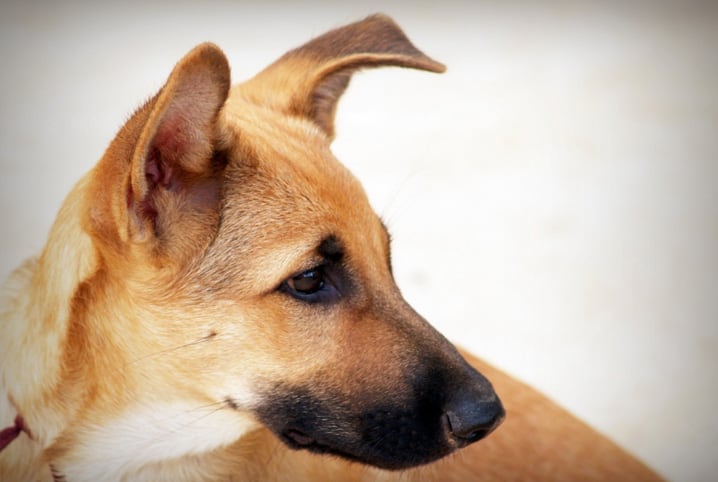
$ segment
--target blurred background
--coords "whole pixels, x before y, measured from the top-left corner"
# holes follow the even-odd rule
[[[235,82],[249,77],[289,49],[327,30],[380,10],[393,16],[419,48],[449,66],[444,75],[397,69],[369,71],[356,75],[339,107],[335,153],[364,183],[373,204],[393,233],[396,277],[410,303],[451,339],[537,387],[675,481],[715,481],[718,450],[718,86],[718,5],[714,2],[590,2],[561,0],[472,2],[297,2],[193,1],[130,1],[121,2],[4,2],[0,7],[0,274],[3,278],[25,257],[39,252],[58,208],[75,181],[99,159],[109,141],[131,112],[162,85],[176,61],[195,44],[208,40],[219,44],[229,57]]]

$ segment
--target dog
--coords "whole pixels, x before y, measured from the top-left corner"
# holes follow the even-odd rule
[[[337,103],[355,70],[390,65],[441,73],[445,67],[418,50],[388,16],[376,15],[327,33],[291,51],[247,82],[231,86],[229,64],[218,46],[203,43],[180,60],[159,92],[135,112],[116,136],[97,165],[79,181],[62,206],[41,255],[22,264],[3,286],[0,346],[1,481],[298,481],[661,480],[651,469],[535,391],[466,353],[461,354],[404,301],[392,277],[389,234],[357,181],[330,152]]]

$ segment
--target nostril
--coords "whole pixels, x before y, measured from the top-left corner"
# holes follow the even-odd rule
[[[492,401],[478,401],[464,400],[450,405],[446,412],[449,432],[455,439],[463,445],[469,444],[477,441],[483,438],[493,431],[500,423],[503,419],[505,414],[503,407],[497,398]]]

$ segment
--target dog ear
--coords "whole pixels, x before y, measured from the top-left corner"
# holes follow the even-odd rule
[[[160,237],[173,227],[174,211],[190,211],[199,205],[208,204],[211,198],[218,196],[217,189],[208,180],[216,166],[215,148],[219,135],[217,123],[218,114],[228,95],[230,83],[229,65],[222,51],[213,44],[202,44],[192,50],[176,65],[164,86],[153,100],[148,103],[149,113],[138,112],[146,117],[131,155],[127,200],[129,237],[144,239],[150,234]]]
[[[249,81],[238,86],[243,95],[252,97],[255,102],[262,103],[290,114],[309,118],[321,127],[331,140],[334,135],[334,120],[337,101],[347,87],[352,74],[362,68],[385,66],[400,66],[430,71],[439,73],[445,71],[445,65],[435,61],[416,48],[392,19],[382,14],[376,14],[358,22],[331,31],[289,52]]]

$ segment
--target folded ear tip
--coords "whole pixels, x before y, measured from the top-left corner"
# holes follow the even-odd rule
[[[376,23],[389,24],[395,28],[400,28],[394,19],[390,16],[382,12],[378,12],[368,16],[360,22],[368,23],[372,22]]]
[[[445,64],[439,62],[434,60],[429,57],[426,57],[426,62],[424,65],[425,70],[436,73],[442,73],[446,72],[447,68]]]

